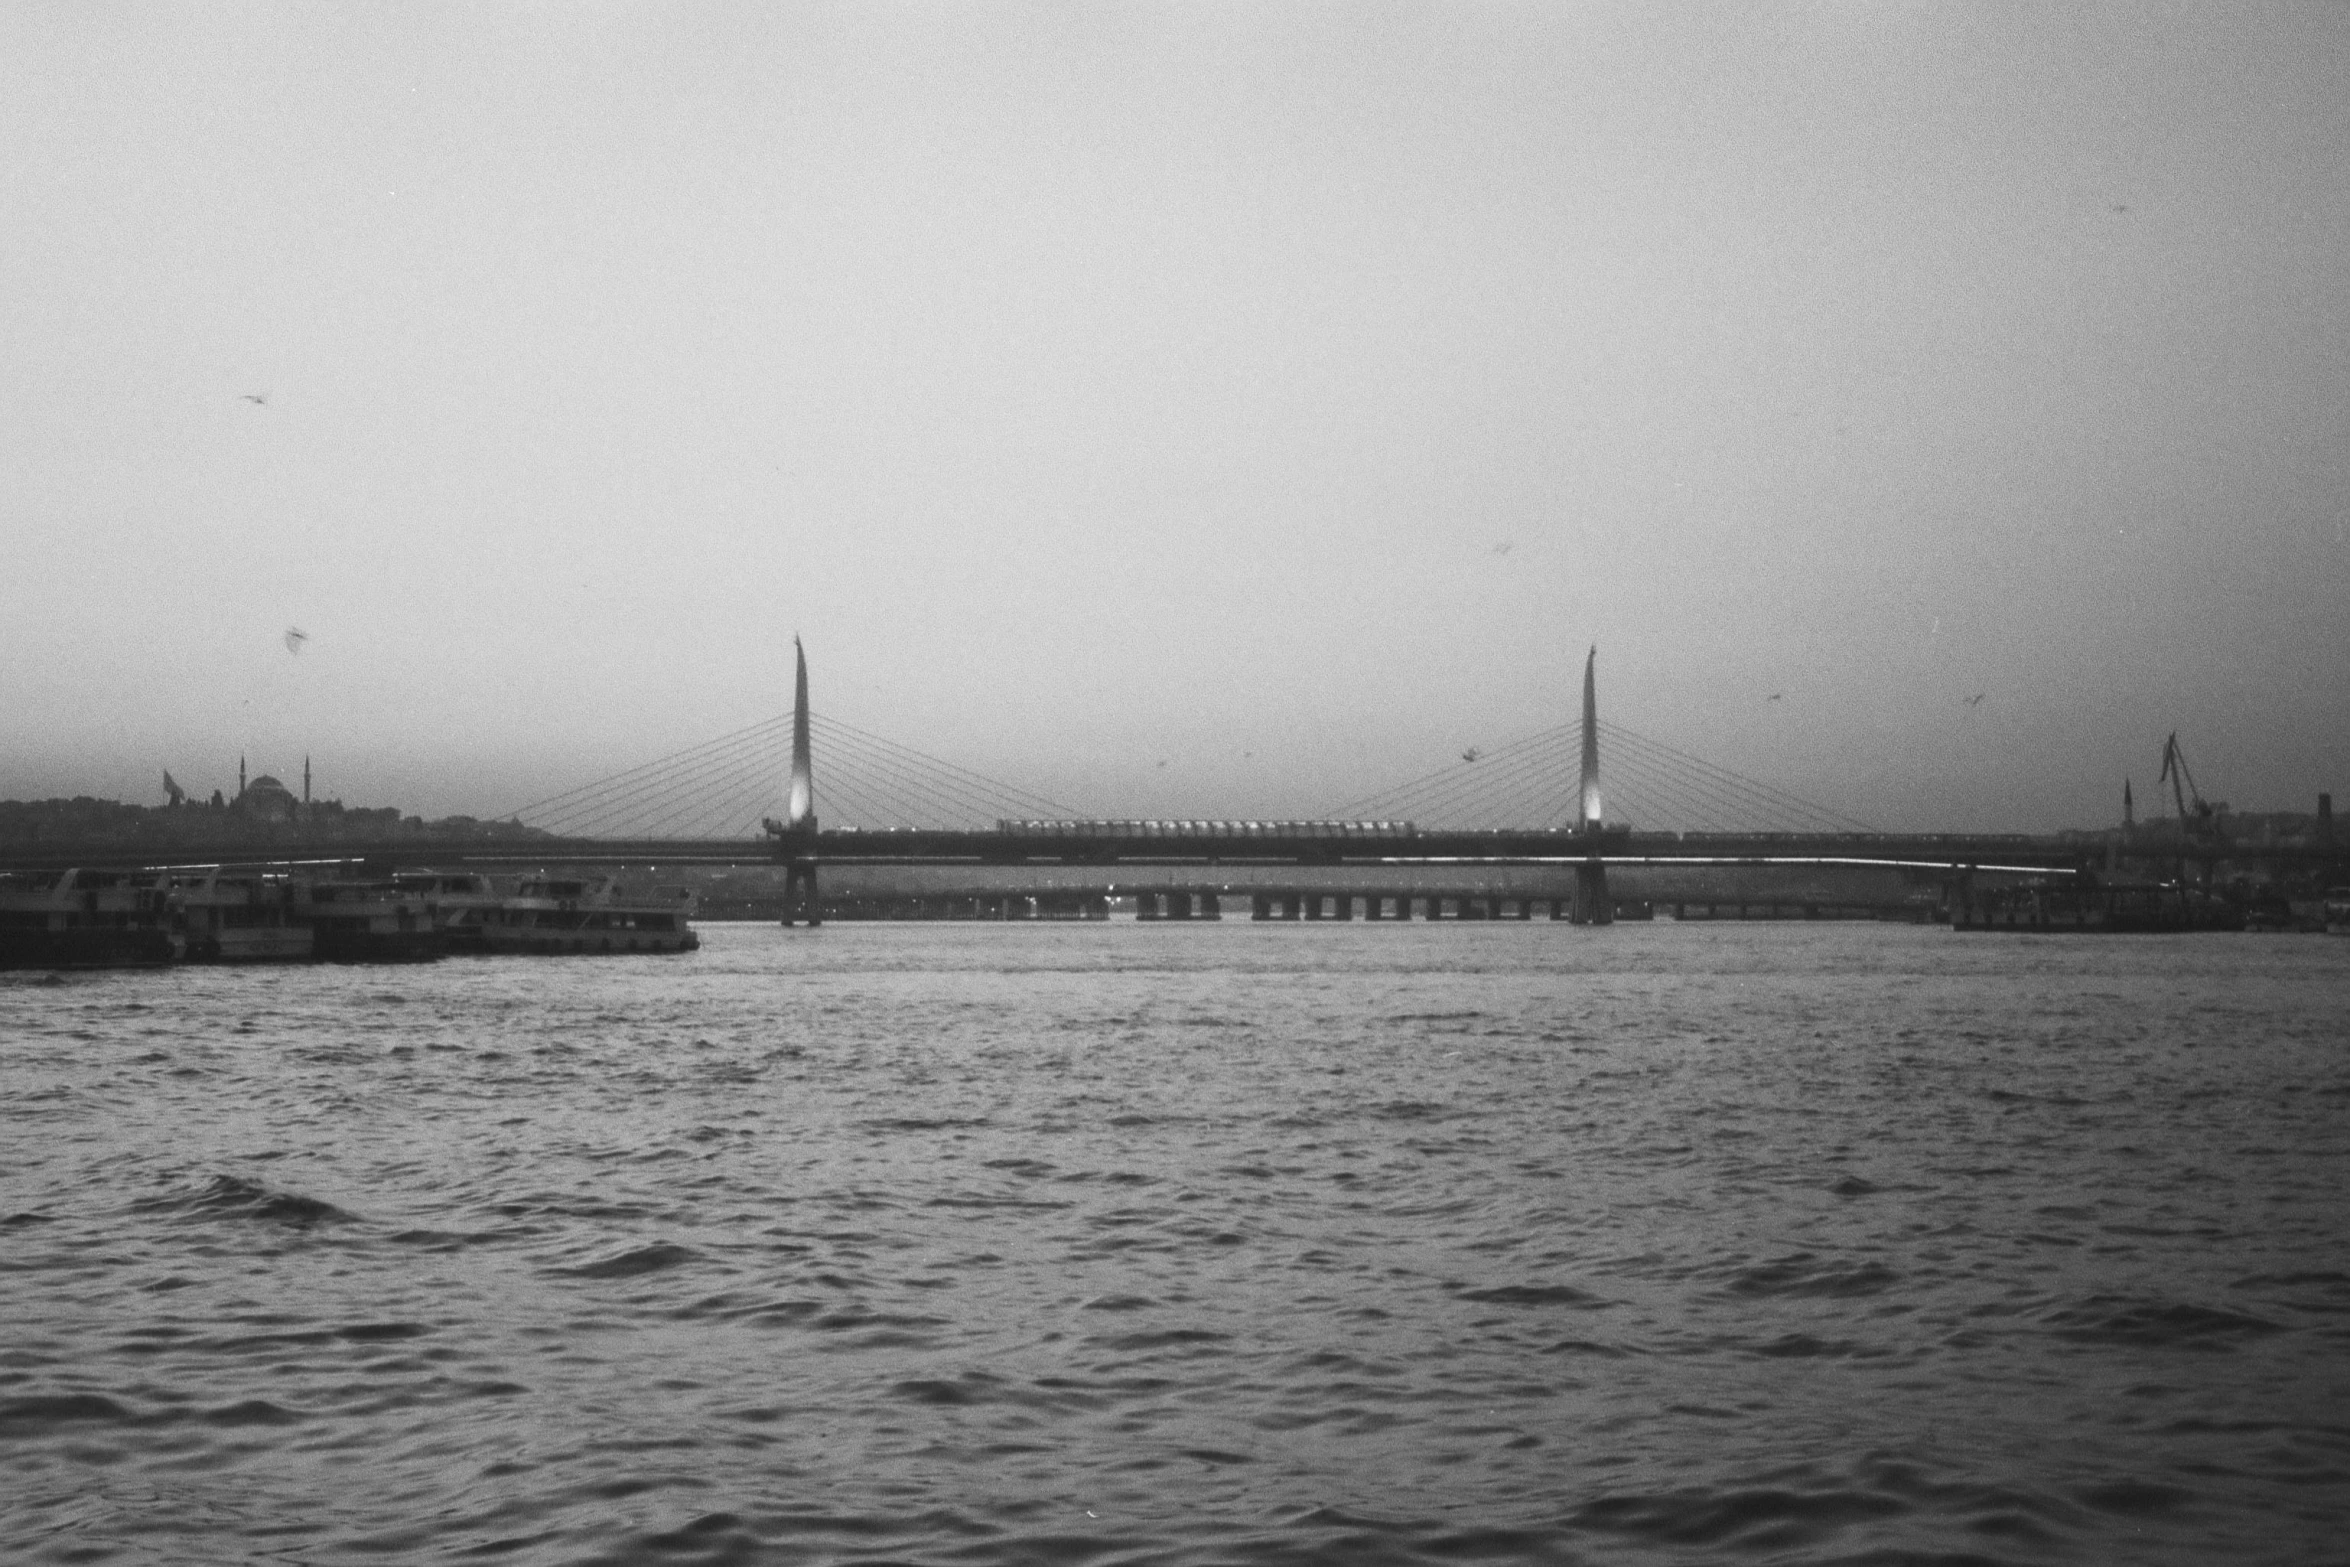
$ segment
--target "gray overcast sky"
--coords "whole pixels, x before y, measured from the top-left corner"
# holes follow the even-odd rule
[[[2148,794],[2163,733],[2177,728],[2208,791],[2254,809],[2350,795],[2350,5],[1475,5],[11,5],[0,9],[0,797],[232,784],[237,755],[355,802],[487,814],[767,717],[788,705],[792,632],[807,636],[820,711],[1102,814],[1308,813],[1571,717],[1585,645],[1600,645],[1603,712],[1638,730],[1883,825],[2036,829],[2112,821],[2125,772]]]

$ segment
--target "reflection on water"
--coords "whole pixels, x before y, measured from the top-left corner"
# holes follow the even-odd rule
[[[2350,942],[2234,936],[2097,940],[1966,937],[1915,927],[1135,926],[716,927],[689,958],[451,962],[421,970],[180,971],[0,985],[0,1550],[8,1560],[287,1560],[476,1556],[503,1561],[1420,1562],[1656,1560],[2305,1561],[2337,1552],[2350,1500],[2350,1254],[2340,1212],[2350,1143]]]

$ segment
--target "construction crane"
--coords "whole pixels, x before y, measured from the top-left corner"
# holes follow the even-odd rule
[[[2162,769],[2158,782],[2167,781],[2171,786],[2182,834],[2211,835],[2216,833],[2219,807],[2205,800],[2197,788],[2175,731],[2167,737],[2162,755]]]

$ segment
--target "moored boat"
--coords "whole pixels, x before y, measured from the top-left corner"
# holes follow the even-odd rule
[[[438,960],[445,945],[421,894],[403,889],[390,880],[320,880],[296,882],[295,917],[313,930],[314,956],[323,961],[360,962],[401,962]]]
[[[697,949],[699,942],[689,923],[694,900],[691,891],[626,893],[612,877],[577,878],[527,878],[502,900],[498,918],[483,929],[490,951],[501,953],[557,954],[562,953],[682,952]]]
[[[171,929],[167,887],[155,873],[70,869],[61,871],[0,876],[0,968],[89,968],[162,966],[177,960],[182,946],[177,933]]]
[[[2245,910],[2227,900],[2177,883],[2082,880],[1972,890],[1953,906],[1951,922],[1954,930],[2048,932],[2156,933],[2243,930],[2247,924]]]
[[[492,951],[487,929],[498,921],[506,893],[491,876],[478,872],[422,870],[396,873],[392,883],[403,892],[422,898],[446,952],[453,954],[480,954]]]
[[[186,961],[230,963],[306,961],[314,955],[315,927],[296,918],[297,883],[286,874],[257,871],[226,872],[217,869],[176,875],[171,895],[175,927],[182,933]]]

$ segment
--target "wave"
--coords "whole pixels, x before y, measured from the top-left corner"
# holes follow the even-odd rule
[[[663,1271],[697,1260],[700,1254],[687,1247],[667,1242],[656,1242],[593,1262],[551,1270],[568,1276],[591,1279],[616,1279],[633,1278]]]
[[[41,1394],[0,1400],[0,1438],[11,1439],[41,1437],[71,1425],[126,1422],[134,1418],[130,1410],[110,1397],[84,1392],[80,1393]]]
[[[1466,1301],[1529,1306],[1565,1305],[1583,1309],[1602,1309],[1614,1303],[1567,1285],[1539,1285],[1513,1284],[1475,1289],[1457,1289],[1458,1298]]]
[[[2241,1340],[2287,1331],[2281,1324],[2244,1313],[2182,1302],[2114,1295],[2097,1295],[2047,1314],[2051,1332],[2059,1338],[2086,1343],[2198,1349],[2228,1349]]]
[[[1846,1298],[1876,1295],[1896,1286],[1902,1277],[1892,1269],[1874,1261],[1849,1266],[1808,1253],[1797,1253],[1734,1273],[1726,1287],[1729,1293],[1747,1297]]]
[[[136,1212],[183,1212],[214,1217],[256,1221],[300,1228],[355,1221],[356,1216],[334,1204],[299,1193],[279,1190],[233,1175],[220,1175],[197,1192],[162,1198],[141,1199],[131,1205]]]

